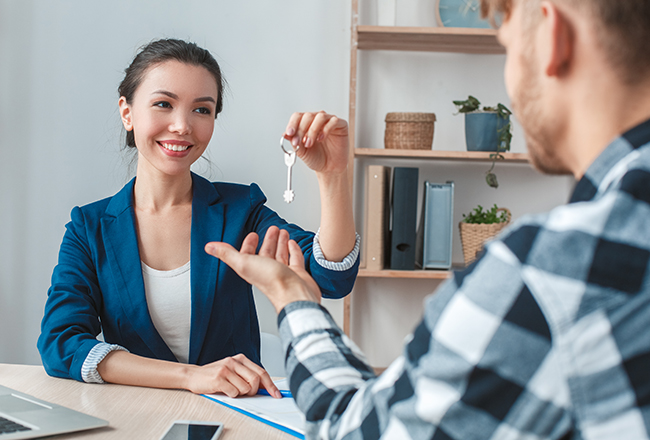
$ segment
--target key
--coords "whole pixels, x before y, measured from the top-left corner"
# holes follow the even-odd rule
[[[296,153],[293,149],[289,152],[285,152],[285,165],[288,167],[287,172],[287,188],[284,193],[284,199],[286,203],[291,203],[294,198],[294,192],[292,189],[292,168],[296,161]]]

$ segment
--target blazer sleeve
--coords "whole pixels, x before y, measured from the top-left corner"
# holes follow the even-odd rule
[[[329,269],[318,263],[313,252],[314,234],[284,220],[275,212],[265,205],[267,199],[260,188],[255,184],[251,184],[250,198],[252,207],[251,220],[251,230],[257,233],[262,240],[268,227],[274,225],[289,232],[291,238],[296,241],[301,248],[305,258],[306,269],[311,275],[319,286],[324,298],[342,298],[351,292],[359,269],[359,257],[348,270],[335,270]]]
[[[51,286],[49,290],[37,345],[46,371],[51,376],[74,379],[82,381],[81,368],[88,354],[94,346],[100,343],[97,338],[101,330],[99,313],[102,302],[95,268],[87,236],[84,217],[81,208],[75,207],[71,214],[71,221],[66,225],[66,229],[60,249],[58,263],[53,272]]]

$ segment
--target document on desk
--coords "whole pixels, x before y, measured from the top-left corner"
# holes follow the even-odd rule
[[[222,394],[204,394],[205,397],[246,415],[290,434],[300,439],[304,439],[305,426],[305,418],[303,413],[298,409],[293,398],[287,397],[280,399],[276,399],[272,397],[263,395],[257,395],[250,397],[246,397],[230,398]],[[288,390],[288,383],[286,379],[275,381],[276,386],[282,390]]]

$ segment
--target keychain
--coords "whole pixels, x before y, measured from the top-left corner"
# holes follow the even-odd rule
[[[294,192],[292,189],[292,168],[296,161],[296,153],[300,147],[299,146],[294,150],[292,146],[288,152],[285,148],[284,145],[285,138],[281,136],[280,146],[284,153],[285,164],[288,168],[287,173],[287,188],[284,193],[283,196],[286,203],[291,203],[294,199]]]

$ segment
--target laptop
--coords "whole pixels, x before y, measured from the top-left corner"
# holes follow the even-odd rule
[[[0,440],[19,439],[29,439],[108,426],[108,422],[67,408],[62,406],[50,403],[0,385]]]

